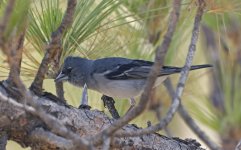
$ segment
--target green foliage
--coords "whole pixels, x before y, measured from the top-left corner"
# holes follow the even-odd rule
[[[33,5],[29,14],[29,26],[27,32],[26,38],[31,44],[37,52],[43,56],[45,51],[45,47],[50,41],[51,33],[57,29],[60,24],[62,20],[63,14],[62,9],[61,11],[59,0],[50,0],[52,1],[47,0],[44,0],[40,1],[34,1]]]
[[[73,24],[70,30],[68,30],[63,38],[63,46],[62,61],[66,56],[75,54],[78,49],[81,53],[85,53],[86,47],[82,43],[92,35],[98,30],[102,30],[100,26],[104,19],[106,19],[117,7],[120,3],[113,0],[104,0],[98,3],[93,0],[82,0],[77,3]],[[38,53],[43,56],[46,44],[50,42],[51,33],[57,29],[60,24],[63,17],[63,12],[61,2],[60,0],[44,0],[35,2],[30,14],[30,24],[27,36],[28,41],[32,44],[35,49],[38,50]]]
[[[86,53],[82,51],[86,51],[87,48],[80,45],[81,44],[98,30],[102,30],[101,25],[101,24],[106,18],[112,14],[114,10],[116,10],[120,3],[121,2],[117,2],[114,0],[104,0],[97,4],[96,5],[95,0],[82,0],[84,1],[79,1],[79,2],[76,8],[75,18],[71,29],[66,35],[63,41],[63,46],[64,48],[62,60],[67,56],[69,55],[73,55],[77,49],[83,53]]]
[[[6,41],[10,38],[17,35],[20,32],[26,27],[26,21],[28,14],[28,12],[30,4],[30,0],[17,0],[15,3],[14,7],[13,5],[13,11],[9,19],[9,21],[6,27],[6,29],[4,33],[4,38]],[[7,3],[6,1],[2,1],[0,8],[1,16],[3,16],[4,15]]]

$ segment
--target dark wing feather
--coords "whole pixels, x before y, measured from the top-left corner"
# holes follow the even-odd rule
[[[109,79],[116,80],[124,79],[128,80],[129,79],[135,79],[146,78],[149,72],[151,67],[153,64],[153,62],[140,60],[134,60],[127,64],[123,64],[119,65],[110,72],[104,75]]]

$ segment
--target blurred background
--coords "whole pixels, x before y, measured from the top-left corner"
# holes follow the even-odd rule
[[[224,149],[233,149],[241,138],[241,34],[241,0],[206,0],[207,6],[203,17],[197,49],[193,65],[202,64],[212,64],[214,68],[195,71],[190,73],[184,92],[182,99],[182,103],[188,110],[193,118],[210,137],[214,141]],[[153,60],[156,46],[160,44],[167,29],[168,19],[171,9],[172,1],[168,0],[122,0],[121,2],[116,0],[78,0],[74,21],[71,29],[66,32],[62,41],[63,45],[63,52],[61,58],[61,63],[57,68],[51,67],[44,82],[44,90],[55,94],[55,88],[53,78],[53,73],[59,69],[65,57],[72,55],[93,59],[111,56],[118,56],[137,59]],[[66,6],[67,0],[18,0],[5,37],[10,36],[14,32],[18,32],[27,28],[21,72],[21,77],[25,84],[29,87],[32,81],[45,52],[46,45],[50,42],[51,33],[60,25]],[[165,61],[165,65],[176,66],[180,67],[184,65],[192,30],[197,4],[197,0],[182,0],[180,19]],[[153,124],[158,122],[154,106],[159,106],[160,110],[160,117],[164,116],[171,102],[171,100],[164,86],[161,86],[156,89],[156,93],[152,103],[147,111],[131,122],[146,128],[148,120]],[[191,131],[177,113],[173,120],[164,131],[160,131],[161,134],[174,137],[198,139],[196,135]],[[65,98],[69,104],[78,107],[80,102],[82,90],[67,83],[64,83]],[[101,98],[101,94],[88,90],[89,98],[91,108],[103,111],[109,115],[108,109],[104,108]],[[5,56],[1,53],[0,58],[0,79],[5,80],[9,71]],[[116,99],[116,107],[121,116],[125,114],[129,106],[129,100]],[[7,150],[22,149],[16,142],[9,142]],[[6,5],[7,0],[0,1],[0,14],[2,15]],[[170,77],[175,87],[179,75],[174,75]],[[208,148],[204,144],[203,148]]]

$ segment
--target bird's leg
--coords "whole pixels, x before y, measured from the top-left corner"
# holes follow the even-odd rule
[[[79,109],[90,109],[91,108],[88,104],[88,98],[87,85],[85,84],[83,88],[83,90],[81,100],[81,105],[80,103]]]
[[[134,98],[130,98],[129,100],[130,104],[130,107],[127,112],[128,112],[135,106],[136,102]]]
[[[107,107],[110,113],[114,119],[116,119],[120,118],[120,117],[117,110],[116,111],[115,105],[114,107],[115,102],[113,98],[105,95],[104,95],[100,98],[103,100],[104,106],[105,107]]]

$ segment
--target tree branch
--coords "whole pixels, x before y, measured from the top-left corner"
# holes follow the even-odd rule
[[[90,141],[89,139],[93,136],[95,136],[98,132],[102,131],[113,123],[113,120],[109,118],[102,112],[97,110],[93,110],[79,109],[56,103],[46,97],[38,97],[38,104],[42,108],[47,112],[48,112],[48,116],[55,119],[47,121],[40,116],[31,114],[35,114],[29,111],[34,111],[39,113],[38,110],[32,107],[21,104],[1,93],[7,93],[0,85],[0,118],[11,118],[11,124],[6,124],[1,126],[2,131],[9,131],[9,139],[17,142],[24,147],[29,146],[37,150],[44,149],[56,150],[60,148],[62,149],[66,147],[71,148],[72,143],[75,146],[80,143],[75,142],[72,138],[65,135],[59,134],[56,131],[64,125],[68,132],[74,132],[80,138]],[[178,150],[189,150],[187,149],[201,150],[200,145],[192,145],[186,140],[182,140],[174,138],[170,138],[166,137],[156,134],[148,134],[141,137],[119,138],[114,137],[110,144],[110,148],[131,149],[162,149],[169,150],[173,149]],[[123,127],[122,126],[121,130],[130,131],[135,131],[139,129],[135,126],[131,125],[127,125]],[[62,147],[58,144],[61,140],[62,141],[67,144]],[[102,146],[98,146],[93,148],[102,149]],[[56,122],[61,122],[57,127],[55,126]],[[83,147],[80,148],[74,147],[73,149],[83,149]],[[34,136],[38,136],[38,138],[33,138]],[[50,123],[53,126],[49,126]],[[105,143],[108,144],[109,142]]]
[[[9,75],[7,81],[10,85],[14,85],[14,79],[17,75],[19,78],[20,74],[20,71],[22,58],[23,46],[25,37],[25,33],[26,29],[24,29],[24,30],[20,35],[16,37],[12,43],[11,49],[9,54],[8,57],[9,61],[10,69]]]
[[[44,78],[49,68],[49,65],[55,55],[59,55],[61,49],[62,43],[61,45],[61,40],[63,36],[63,34],[71,25],[73,21],[73,18],[77,1],[75,0],[68,0],[68,4],[66,12],[61,24],[60,25],[56,31],[52,33],[51,38],[51,42],[48,44],[45,55],[41,63],[37,73],[33,82],[30,87],[31,90],[37,94],[40,95],[42,94],[42,87]]]
[[[39,101],[36,97],[32,97],[30,93],[27,91],[21,81],[19,80],[20,81],[16,82],[18,87],[22,87],[20,89],[21,94],[25,100],[27,102],[31,105],[33,106],[31,107],[24,105],[26,104],[21,104],[12,99],[7,97],[0,93],[0,99],[5,102],[7,102],[20,109],[23,109],[38,117],[50,128],[52,132],[62,136],[68,139],[71,139],[74,145],[74,149],[75,148],[89,149],[87,148],[89,144],[86,140],[85,140],[81,138],[76,134],[72,132],[73,131],[67,129],[63,123],[63,122],[48,114],[44,111],[42,106],[37,102]]]

